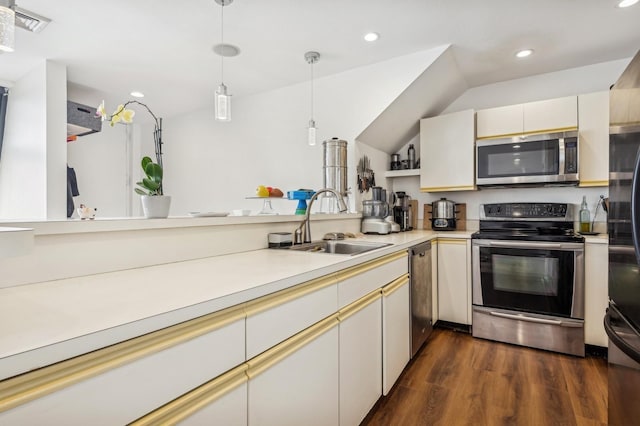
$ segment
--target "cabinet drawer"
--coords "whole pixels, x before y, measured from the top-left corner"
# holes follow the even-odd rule
[[[361,298],[376,289],[380,288],[402,275],[408,273],[408,254],[405,250],[364,264],[338,273],[338,308],[340,309],[353,302]]]
[[[246,305],[246,317],[247,359],[250,359],[319,321],[337,312],[337,280],[335,274],[310,281],[311,282],[257,300]]]
[[[206,316],[50,366],[0,383],[0,424],[32,424],[101,425],[126,424],[243,362],[245,349],[245,326],[243,309],[237,308],[232,310]]]

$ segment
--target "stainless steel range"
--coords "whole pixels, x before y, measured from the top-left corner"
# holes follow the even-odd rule
[[[574,233],[572,205],[557,203],[504,203],[480,205],[480,230],[472,235],[473,299],[472,335],[477,337],[576,355],[584,357],[584,238]]]

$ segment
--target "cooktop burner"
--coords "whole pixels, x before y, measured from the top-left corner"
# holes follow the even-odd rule
[[[513,240],[568,242],[584,242],[584,237],[574,232],[572,205],[564,203],[501,203],[480,205],[480,230],[472,235],[472,239]]]

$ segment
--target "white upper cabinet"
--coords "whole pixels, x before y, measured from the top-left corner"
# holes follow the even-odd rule
[[[523,133],[553,132],[576,129],[578,125],[578,117],[577,96],[566,97],[553,99],[527,103],[523,104]]]
[[[477,111],[477,138],[493,137],[497,136],[518,135],[523,132],[523,105],[519,104],[481,110]]]
[[[473,109],[420,120],[420,141],[421,155],[423,159],[420,175],[421,192],[431,192],[475,190],[475,155],[474,146],[475,122]]]
[[[609,91],[603,91],[578,96],[579,128],[579,170],[580,186],[608,186],[609,158]]]
[[[477,112],[477,139],[504,137],[530,133],[555,132],[576,129],[578,124],[577,96],[566,97],[481,110]]]

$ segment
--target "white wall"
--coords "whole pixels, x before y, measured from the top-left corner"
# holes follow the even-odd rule
[[[306,82],[272,91],[236,99],[233,103],[233,120],[229,123],[214,122],[212,109],[201,110],[179,117],[168,119],[164,121],[165,159],[165,193],[173,197],[171,215],[182,215],[192,211],[227,211],[244,207],[256,213],[262,208],[262,200],[251,200],[258,185],[275,186],[285,191],[303,188],[319,189],[322,185],[322,141],[335,136],[348,141],[348,155],[350,186],[356,193],[355,176],[356,153],[355,139],[434,59],[433,51],[424,51],[315,80],[315,118],[318,128],[318,144],[313,147],[307,145],[306,128],[310,115],[310,83]],[[272,200],[273,208],[282,213],[292,213],[296,206],[296,201]],[[315,66],[322,67],[322,60]]]
[[[0,219],[58,219],[66,217],[66,134],[65,130],[66,114],[66,67],[51,61],[43,61],[40,65],[12,84],[8,103],[2,161],[0,165]]]
[[[559,97],[589,93],[608,89],[617,79],[631,59],[621,60],[598,64],[497,83],[473,88],[468,90],[448,107],[444,113],[455,112],[470,108],[479,109]],[[485,203],[510,202],[569,202],[579,208],[583,195],[586,195],[592,218],[600,193],[608,197],[608,187],[589,188],[567,187],[544,188],[494,189],[441,193],[419,193],[419,177],[394,178],[392,183],[394,191],[405,191],[420,201],[419,216],[423,217],[423,205],[443,197],[458,203],[467,203],[467,218],[477,220],[479,216],[479,205]],[[428,153],[422,153],[422,167],[428,167]],[[605,222],[607,217],[600,212],[597,218],[598,222]],[[600,223],[597,228],[602,231],[604,223]]]

